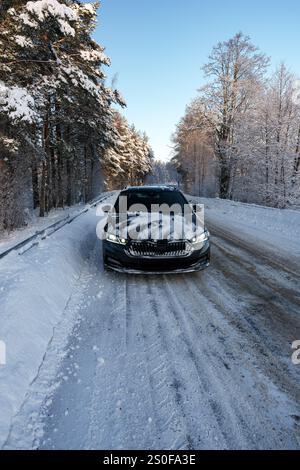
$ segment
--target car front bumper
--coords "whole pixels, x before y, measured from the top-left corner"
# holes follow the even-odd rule
[[[125,251],[124,246],[108,242],[104,239],[103,244],[103,252],[104,266],[118,272],[136,274],[163,274],[186,273],[200,271],[209,266],[210,262],[210,245],[209,240],[205,243],[201,250],[193,251],[189,256],[167,257],[155,257],[149,258],[130,256]]]

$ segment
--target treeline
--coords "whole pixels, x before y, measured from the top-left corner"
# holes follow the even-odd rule
[[[117,142],[105,152],[102,165],[104,170],[105,178],[107,189],[119,189],[127,185],[142,185],[146,176],[151,171],[154,157],[148,141],[147,135],[136,130],[135,125],[130,126],[125,118],[119,112],[114,112],[114,125],[119,137]]]
[[[169,184],[180,185],[180,176],[177,171],[173,163],[170,161],[165,162],[160,160],[155,160],[152,165],[151,171],[146,177],[145,184]]]
[[[98,3],[85,3],[75,0],[40,0],[36,1],[2,0],[0,7],[0,49],[1,53],[0,70],[0,230],[10,230],[23,224],[32,210],[37,209],[42,217],[51,209],[88,201],[97,195],[106,186],[105,175],[109,189],[135,180],[141,181],[151,166],[149,145],[146,137],[131,129],[124,119],[114,111],[114,105],[126,106],[118,91],[106,87],[103,68],[110,65],[110,59],[104,54],[104,48],[91,38],[96,24]],[[125,143],[123,131],[126,127],[128,131]],[[136,152],[134,158],[130,150],[134,148]],[[133,165],[132,158],[138,165]]]
[[[239,32],[231,39],[215,46],[203,70],[208,82],[199,90],[199,94],[187,108],[186,113],[179,123],[174,136],[175,154],[173,160],[182,176],[186,189],[200,195],[215,196],[281,207],[300,203],[300,87],[298,78],[283,64],[270,76],[268,72],[269,68],[269,59],[254,46],[248,37]]]

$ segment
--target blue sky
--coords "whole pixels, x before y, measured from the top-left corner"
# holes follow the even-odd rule
[[[99,21],[95,34],[97,41],[106,48],[106,53],[112,58],[112,66],[107,70],[108,84],[114,75],[118,74],[117,87],[125,97],[128,106],[124,113],[129,121],[148,134],[157,159],[169,159],[171,148],[170,137],[179,119],[184,113],[185,107],[197,93],[197,89],[203,82],[201,65],[205,63],[212,48],[218,41],[226,40],[240,30],[251,37],[253,43],[271,57],[273,69],[283,60],[296,74],[300,75],[300,0],[239,0],[102,0]]]

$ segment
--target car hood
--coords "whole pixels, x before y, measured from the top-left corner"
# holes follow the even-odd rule
[[[107,228],[108,233],[114,233],[120,237],[120,238],[138,240],[157,240],[159,239],[174,240],[192,239],[195,235],[195,234],[202,233],[204,229],[203,225],[199,219],[176,214],[174,215],[158,213],[129,213],[125,214],[120,214],[114,217],[109,217]]]

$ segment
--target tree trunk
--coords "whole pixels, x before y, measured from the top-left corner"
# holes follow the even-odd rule
[[[72,178],[72,167],[71,163],[70,158],[68,158],[66,164],[67,182],[67,187],[66,202],[67,206],[71,206],[73,202],[72,199],[72,183],[73,185]]]
[[[36,209],[39,205],[39,197],[38,178],[38,171],[37,166],[35,158],[32,162],[31,172],[32,178],[32,192],[33,204],[33,208]]]
[[[46,176],[46,165],[45,161],[43,161],[42,166],[41,184],[40,195],[40,217],[44,217],[45,215],[45,194]]]
[[[57,170],[56,165],[57,165],[54,148],[52,146],[50,151],[51,163],[51,203],[52,207],[57,208],[58,204],[57,203]]]
[[[228,198],[229,189],[230,183],[230,171],[226,153],[227,140],[227,136],[225,135],[223,130],[223,138],[219,144],[217,148],[217,154],[219,161],[220,168],[219,171],[219,196],[222,200]]]
[[[227,162],[221,161],[220,166],[219,188],[219,198],[224,199],[228,198],[229,187],[230,179],[230,173]]]
[[[84,186],[84,203],[88,202],[87,201],[87,147],[88,146],[84,145]]]
[[[44,159],[42,165],[42,172],[40,186],[40,217],[44,217],[47,209],[47,170],[49,155],[49,121],[50,99],[49,102],[44,121],[43,132],[44,156]]]
[[[295,152],[295,156],[294,161],[292,179],[292,186],[294,186],[296,182],[297,178],[298,171],[300,167],[300,125],[298,131],[297,142]]]
[[[57,186],[57,207],[64,207],[64,200],[62,186],[63,165],[62,150],[62,129],[59,121],[56,126],[56,136],[57,142],[56,140],[57,158],[57,178],[56,182]],[[56,99],[55,105],[56,119],[60,120],[59,111],[60,113],[60,105]]]

